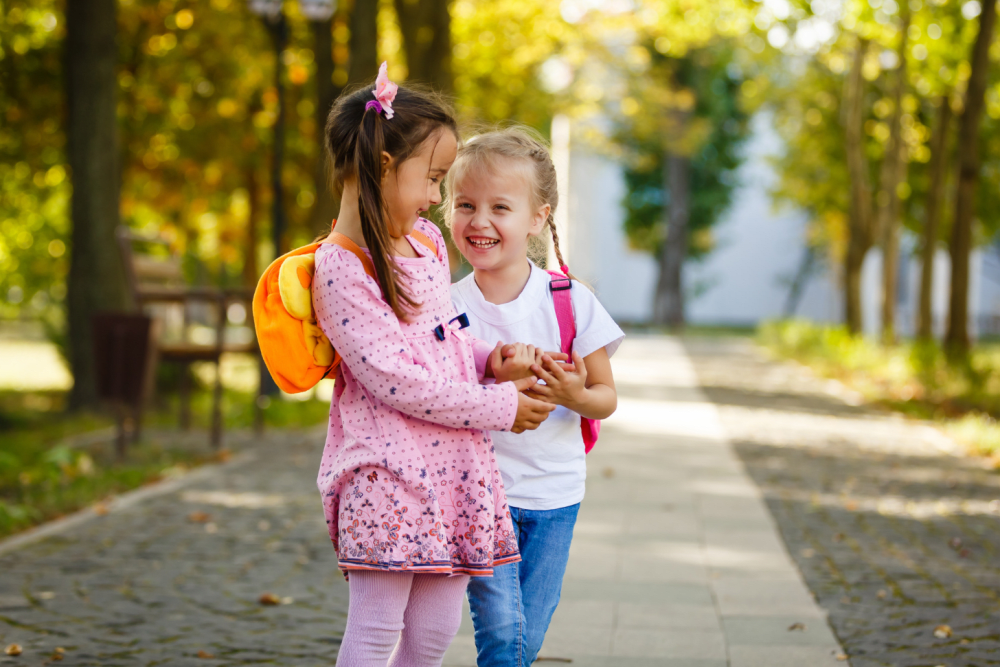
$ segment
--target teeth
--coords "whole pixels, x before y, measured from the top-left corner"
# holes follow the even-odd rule
[[[483,249],[490,248],[494,246],[500,242],[496,239],[484,240],[475,240],[466,238],[468,242],[475,247]]]

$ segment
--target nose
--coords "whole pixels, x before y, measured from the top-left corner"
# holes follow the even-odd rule
[[[442,199],[441,189],[443,184],[436,184],[432,185],[430,193],[430,202],[431,206],[435,206],[441,203]]]

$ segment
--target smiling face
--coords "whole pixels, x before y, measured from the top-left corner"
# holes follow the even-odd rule
[[[546,222],[550,208],[548,204],[537,205],[533,201],[531,183],[531,164],[520,160],[504,159],[487,168],[472,169],[462,174],[453,183],[451,220],[452,234],[457,247],[462,254],[477,271],[496,271],[526,262],[529,237],[541,232]]]
[[[397,166],[389,155],[384,153],[382,190],[387,209],[391,237],[398,238],[409,234],[420,216],[442,201],[441,185],[456,156],[457,142],[455,135],[449,130],[443,129],[429,136],[410,157]]]

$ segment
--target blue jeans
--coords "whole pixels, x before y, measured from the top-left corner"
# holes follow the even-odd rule
[[[522,560],[494,568],[494,577],[472,577],[467,588],[475,634],[478,667],[528,667],[535,661],[551,619],[560,599],[561,587],[578,512],[579,504],[553,510],[539,511],[510,507]]]

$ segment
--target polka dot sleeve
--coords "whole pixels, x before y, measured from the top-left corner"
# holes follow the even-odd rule
[[[408,342],[393,311],[383,299],[376,281],[366,275],[360,262],[351,252],[335,246],[324,246],[325,250],[318,251],[313,290],[313,299],[318,323],[342,358],[342,362],[364,388],[384,403],[405,414],[448,427],[490,430],[508,430],[512,427],[517,409],[517,391],[510,382],[487,386],[456,381],[431,372],[415,362]]]

